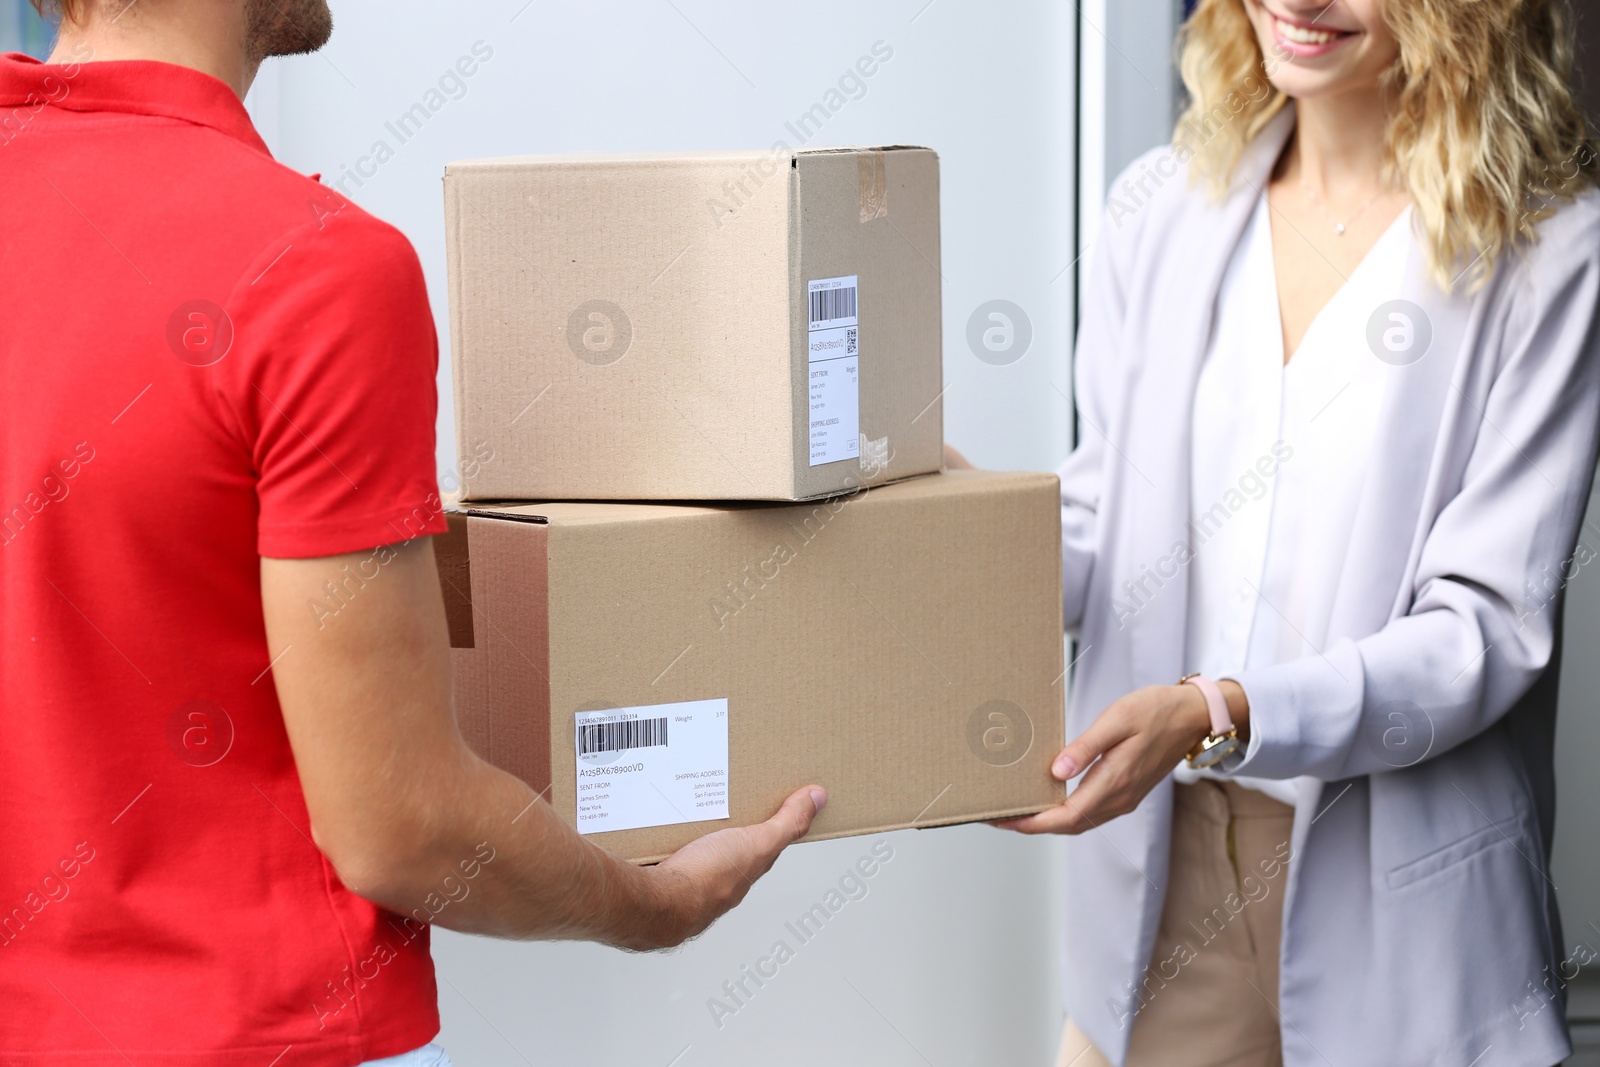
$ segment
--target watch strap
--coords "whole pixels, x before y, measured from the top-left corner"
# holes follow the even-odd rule
[[[1234,728],[1224,695],[1215,681],[1200,674],[1190,674],[1181,679],[1179,684],[1189,684],[1200,690],[1207,705],[1213,736],[1222,736],[1231,732]]]

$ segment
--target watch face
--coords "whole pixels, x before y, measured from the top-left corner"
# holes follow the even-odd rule
[[[1240,743],[1237,735],[1209,736],[1202,744],[1201,751],[1189,760],[1190,766],[1196,770],[1216,765],[1239,748]]]

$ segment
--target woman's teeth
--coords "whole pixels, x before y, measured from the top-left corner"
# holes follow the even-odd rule
[[[1329,43],[1343,35],[1342,33],[1316,30],[1289,23],[1275,17],[1276,29],[1281,36],[1287,40],[1297,43],[1312,45],[1317,45]]]

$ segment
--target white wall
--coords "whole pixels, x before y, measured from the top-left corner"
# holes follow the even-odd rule
[[[1078,204],[1080,248],[1090,260],[1107,191],[1115,178],[1144,151],[1169,141],[1183,87],[1174,62],[1174,39],[1182,17],[1182,0],[1082,0],[1081,15],[1082,26],[1079,57],[1080,103],[1078,166],[1083,196]]]
[[[448,353],[440,173],[449,159],[523,153],[765,147],[780,139],[796,144],[784,123],[809,109],[879,40],[894,54],[812,143],[924,143],[942,154],[946,436],[983,466],[1050,469],[1070,447],[1069,355],[1074,277],[1074,8],[1057,0],[766,0],[498,0],[450,4],[420,0],[333,0],[338,30],[324,54],[270,63],[249,102],[277,155],[289,165],[338,183],[382,139],[396,152],[368,178],[342,180],[353,200],[407,232],[425,267],[443,348]],[[1048,1062],[1059,1024],[1055,928],[1056,844],[972,827],[888,835],[895,857],[837,917],[719,1030],[706,1003],[785,935],[784,924],[815,904],[875,839],[810,844],[793,849],[739,910],[693,945],[669,956],[639,957],[585,945],[505,944],[436,932],[445,1041],[461,1064],[807,1064],[1020,1064]],[[969,317],[994,298],[1018,304],[1032,327],[1031,347],[1008,365],[979,361],[966,343]],[[420,100],[478,41],[493,54],[415,137],[402,144],[384,125]],[[448,367],[441,368],[440,467],[446,472],[454,461]]]

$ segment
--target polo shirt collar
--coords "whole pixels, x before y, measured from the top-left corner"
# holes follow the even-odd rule
[[[270,156],[270,152],[256,131],[240,99],[226,83],[200,71],[174,64],[150,60],[95,61],[62,65],[47,64],[21,53],[0,55],[0,107],[37,106],[41,100],[54,107],[81,112],[113,112],[164,117],[210,127]]]

